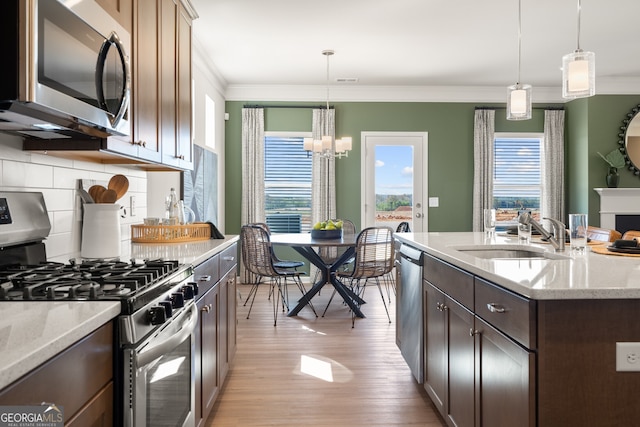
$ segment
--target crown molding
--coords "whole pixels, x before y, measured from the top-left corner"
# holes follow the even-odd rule
[[[506,102],[507,87],[479,87],[439,86],[379,86],[337,85],[330,87],[329,97],[332,102],[468,102],[483,103]],[[313,102],[326,101],[326,86],[278,85],[229,85],[225,92],[225,99],[229,101],[275,101],[298,102]],[[562,103],[561,87],[534,87],[532,99],[536,103]]]
[[[202,44],[195,38],[192,41],[192,66],[204,71],[203,74],[215,89],[224,97],[228,86],[226,80],[212,62],[206,59],[204,48]]]

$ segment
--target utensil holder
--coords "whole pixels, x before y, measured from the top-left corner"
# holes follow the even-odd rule
[[[116,204],[110,204],[94,203],[94,204],[84,204],[83,225],[82,230],[81,253],[81,258],[101,259],[116,258],[120,257],[121,249],[120,205]]]

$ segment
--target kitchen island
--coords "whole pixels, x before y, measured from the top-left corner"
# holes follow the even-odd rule
[[[498,235],[490,237],[482,233],[397,233],[395,239],[424,252],[424,269],[421,287],[423,298],[423,338],[424,388],[449,425],[522,426],[583,426],[634,425],[640,417],[640,405],[636,405],[640,392],[640,372],[623,371],[616,366],[617,343],[640,342],[640,325],[637,321],[640,305],[640,262],[637,258],[589,253],[584,254],[556,253],[550,245],[542,242],[520,248],[515,237]],[[618,350],[625,360],[629,352],[633,361],[633,351]],[[625,369],[637,369],[633,363],[623,363]]]

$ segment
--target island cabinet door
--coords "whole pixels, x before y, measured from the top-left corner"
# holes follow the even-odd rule
[[[425,280],[424,285],[424,312],[425,318],[424,339],[425,368],[424,385],[425,389],[433,402],[443,417],[445,416],[445,408],[447,395],[446,391],[447,365],[446,320],[446,315],[444,310],[445,298],[444,294],[439,290]]]
[[[485,427],[536,426],[535,410],[536,406],[535,389],[535,353],[527,350],[516,343],[476,316],[475,320],[476,352],[476,396],[477,414],[476,425]]]
[[[449,425],[460,427],[473,427],[475,422],[474,370],[475,366],[474,360],[475,354],[475,341],[473,333],[474,323],[474,314],[451,298],[446,297],[444,309],[448,319],[448,329],[447,333],[448,347],[448,396],[447,421]]]

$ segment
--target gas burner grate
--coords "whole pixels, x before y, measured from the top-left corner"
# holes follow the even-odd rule
[[[168,261],[157,259],[138,263],[132,260],[130,263],[118,261],[85,260],[80,263],[72,261],[68,264],[49,262],[36,265],[6,266],[0,268],[0,300],[74,300],[123,299],[159,284],[180,268],[178,261]]]

